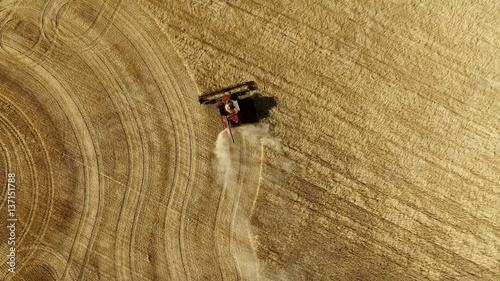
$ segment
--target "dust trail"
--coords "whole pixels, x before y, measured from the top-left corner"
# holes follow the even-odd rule
[[[252,238],[253,236],[250,222],[250,218],[259,187],[264,148],[281,150],[280,140],[272,136],[268,125],[262,124],[256,125],[243,125],[232,130],[236,142],[233,144],[227,132],[223,131],[219,134],[214,151],[216,158],[215,168],[219,176],[218,179],[230,203],[227,207],[230,218],[228,222],[230,227],[229,250],[236,265],[240,276],[244,280],[260,280],[262,276],[260,276]]]
[[[226,130],[220,132],[217,139],[214,151],[217,160],[216,169],[219,175],[224,175],[219,179],[222,179],[222,184],[230,184],[235,179],[237,170],[241,163],[235,163],[237,167],[233,167],[231,157],[235,149],[242,149],[241,143],[250,144],[252,149],[258,149],[254,152],[259,155],[260,146],[266,146],[276,150],[281,150],[281,144],[280,140],[272,136],[269,130],[269,125],[265,124],[251,125],[243,125],[239,127],[233,128],[233,133],[235,140],[235,144],[231,143],[230,138]]]
[[[217,160],[216,165],[217,175],[223,175],[217,177],[221,184],[227,185],[232,177],[234,178],[235,171],[232,167],[231,153],[232,145],[231,141],[227,132],[224,130],[219,133],[214,151]]]

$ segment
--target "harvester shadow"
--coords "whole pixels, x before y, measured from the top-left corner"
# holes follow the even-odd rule
[[[238,101],[240,105],[241,110],[239,114],[242,123],[258,123],[262,119],[269,117],[269,113],[271,109],[277,105],[276,99],[273,97],[265,97],[259,93],[255,93],[250,97],[241,99]]]
[[[264,96],[259,93],[258,93],[253,96],[256,109],[256,114],[259,120],[265,118],[269,117],[269,113],[271,109],[278,105],[275,97],[268,97]]]

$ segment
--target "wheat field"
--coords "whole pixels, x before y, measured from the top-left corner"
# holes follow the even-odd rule
[[[1,279],[10,280],[499,280],[500,272],[500,5],[495,1],[413,1],[405,4],[391,1],[180,0],[176,1],[146,0],[133,1],[111,0],[62,1],[56,0],[0,0],[0,178],[4,187],[0,208]],[[259,95],[273,101],[268,116],[256,123],[234,128],[235,144],[223,130],[216,107],[198,105],[198,95],[247,81],[257,82]]]

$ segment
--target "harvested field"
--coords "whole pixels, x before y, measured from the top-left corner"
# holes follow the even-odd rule
[[[10,280],[500,280],[500,51],[500,5],[490,0],[473,4],[423,2],[404,5],[386,1],[228,1],[170,1],[150,0],[128,1],[50,1],[0,0],[0,178],[5,188],[0,205],[0,217],[4,231],[0,231],[0,278]],[[248,81],[257,81],[260,95],[269,102],[269,115],[258,123],[234,128],[235,145],[222,130],[216,107],[198,105],[199,94]]]

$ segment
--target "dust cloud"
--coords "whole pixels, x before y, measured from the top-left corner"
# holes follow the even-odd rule
[[[221,184],[227,184],[232,177],[234,177],[234,170],[231,164],[231,141],[228,134],[226,130],[219,132],[214,151],[216,158],[216,171],[218,175],[222,175],[222,177],[218,177],[219,180],[222,180]]]
[[[214,151],[216,158],[216,170],[218,175],[224,175],[218,179],[222,180],[221,184],[226,184],[226,185],[235,179],[237,171],[241,164],[242,163],[232,163],[236,149],[255,149],[255,152],[262,152],[262,146],[268,147],[277,151],[281,150],[281,140],[271,135],[271,133],[268,124],[246,124],[232,129],[233,135],[235,139],[235,144],[231,143],[231,139],[226,129],[219,133],[216,143]],[[257,155],[254,152],[253,155]]]
[[[226,130],[222,131],[218,136],[215,146],[214,153],[216,157],[215,167],[217,174],[222,176],[218,177],[219,182],[232,206],[231,223],[230,252],[237,267],[240,277],[244,280],[263,280],[263,276],[259,272],[259,265],[255,253],[255,247],[253,241],[252,227],[250,221],[254,204],[258,194],[259,184],[261,180],[261,171],[265,148],[278,151],[282,149],[280,139],[272,136],[268,124],[246,124],[233,129],[235,143],[233,144]]]

